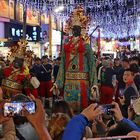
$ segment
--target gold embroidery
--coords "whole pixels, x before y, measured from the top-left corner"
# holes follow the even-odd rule
[[[18,90],[22,90],[22,86],[19,84],[13,81],[7,79],[3,79],[2,82],[2,86],[8,87],[14,89]]]
[[[88,80],[88,76],[89,78],[88,73],[76,72],[66,72],[66,79],[69,79],[73,80],[71,79],[76,80],[83,80],[81,79],[85,80]]]
[[[79,93],[78,96],[79,97],[82,95]]]

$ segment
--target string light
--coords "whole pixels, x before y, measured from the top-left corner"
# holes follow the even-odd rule
[[[89,15],[91,19],[91,25],[90,23],[91,28],[95,28],[98,24],[102,30],[102,37],[111,38],[123,38],[131,36],[136,36],[140,35],[140,0],[95,0],[83,0],[84,3],[81,3],[77,0],[62,0],[64,1],[56,0],[51,1],[45,0],[26,0],[26,2],[27,6],[30,7],[36,11],[36,10],[41,12],[39,13],[45,13],[49,14],[50,12],[57,16],[59,14],[59,17],[62,17],[64,20],[64,16],[67,20],[67,18],[75,6],[77,4],[81,4],[86,10],[87,15]],[[65,7],[63,12],[60,13],[55,12],[54,8],[59,7],[62,5]],[[18,0],[21,4],[25,4],[24,2],[25,0]]]

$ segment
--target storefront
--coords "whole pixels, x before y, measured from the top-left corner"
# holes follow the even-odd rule
[[[36,42],[28,42],[28,48],[34,52],[34,53],[37,57],[41,57],[41,46],[39,42],[34,43]]]
[[[7,45],[7,41],[8,41],[5,37],[5,23],[3,22],[7,21],[8,21],[8,20],[4,18],[0,18],[0,57],[6,57],[8,53],[9,49]]]
[[[52,51],[51,49],[52,53],[52,59],[55,58],[57,58],[60,52],[61,46],[61,32],[56,30],[52,30]],[[46,42],[42,43],[42,47],[41,51],[42,53],[42,57],[44,55],[48,55],[49,57],[49,41],[44,41]]]
[[[49,46],[49,24],[45,24],[45,23],[41,25],[41,57],[45,55],[48,55],[48,51],[47,50]]]
[[[6,45],[8,44],[2,41],[0,41],[0,57],[2,57],[6,59],[7,55],[9,51],[9,47]]]
[[[61,32],[56,30],[52,30],[52,58],[55,57],[57,58],[59,53],[60,53],[60,50],[61,46],[60,48],[61,44]]]
[[[40,45],[39,40],[40,42],[40,26],[33,26],[27,25],[26,30],[27,28],[26,33],[26,39],[28,42],[28,48],[31,50],[35,51],[35,54],[39,57],[41,56]],[[9,41],[19,41],[19,39],[21,39],[23,35],[23,26],[21,24],[17,23],[5,23],[6,28],[5,29],[5,37],[8,38]]]

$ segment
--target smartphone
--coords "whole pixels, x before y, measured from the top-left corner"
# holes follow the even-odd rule
[[[124,89],[119,89],[119,96],[123,96],[124,94]]]
[[[9,103],[5,103],[4,106],[4,116],[24,116],[24,113],[22,112],[26,112],[22,110],[26,110],[29,114],[31,114],[35,113],[35,102],[11,102]]]
[[[113,115],[114,113],[114,112],[110,110],[115,107],[115,106],[111,104],[107,104],[105,105],[101,105],[102,108],[104,113],[107,115]]]

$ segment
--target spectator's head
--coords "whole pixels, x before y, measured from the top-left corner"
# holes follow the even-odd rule
[[[53,59],[53,63],[52,61],[53,65],[57,64],[57,59]]]
[[[134,73],[130,70],[132,69],[125,69],[123,76],[123,80],[125,83],[129,83],[129,82],[133,81],[134,77]]]
[[[115,67],[120,66],[120,59],[119,58],[115,58],[114,61],[114,65]]]
[[[128,69],[129,67],[129,59],[128,58],[124,58],[122,61],[122,66],[124,69]]]
[[[41,63],[41,59],[38,57],[36,58],[35,59],[35,64],[39,65]]]
[[[54,113],[49,121],[48,126],[48,130],[53,140],[61,140],[62,139],[62,135],[66,126],[70,119],[70,118],[67,114],[63,113],[56,113],[55,115]]]
[[[57,63],[60,64],[61,60],[61,57],[58,57],[57,59]]]
[[[102,60],[102,64],[104,67],[108,67],[112,66],[112,60],[111,62],[110,58],[106,57]]]
[[[130,63],[130,67],[131,73],[132,71],[135,75],[135,73],[139,73],[140,70],[138,64],[134,63],[132,63],[131,65]]]
[[[73,117],[73,113],[71,108],[67,102],[63,101],[56,101],[54,104],[53,109],[52,107],[52,112],[55,113],[64,113],[67,114],[71,119]]]
[[[47,56],[43,56],[41,59],[42,63],[46,64],[47,62],[48,57]]]
[[[64,129],[69,121],[73,116],[72,110],[67,102],[61,100],[59,101],[60,100],[56,101],[55,102],[52,109],[52,115],[51,120],[50,120],[48,125],[48,129],[52,138],[54,139],[52,140],[61,140],[62,138],[62,136]]]
[[[29,121],[25,118],[27,117],[19,116],[14,116],[13,118],[15,125],[18,125],[16,126],[21,125],[25,123]]]
[[[139,58],[136,56],[132,57],[130,60],[130,64],[135,64],[139,65]]]

